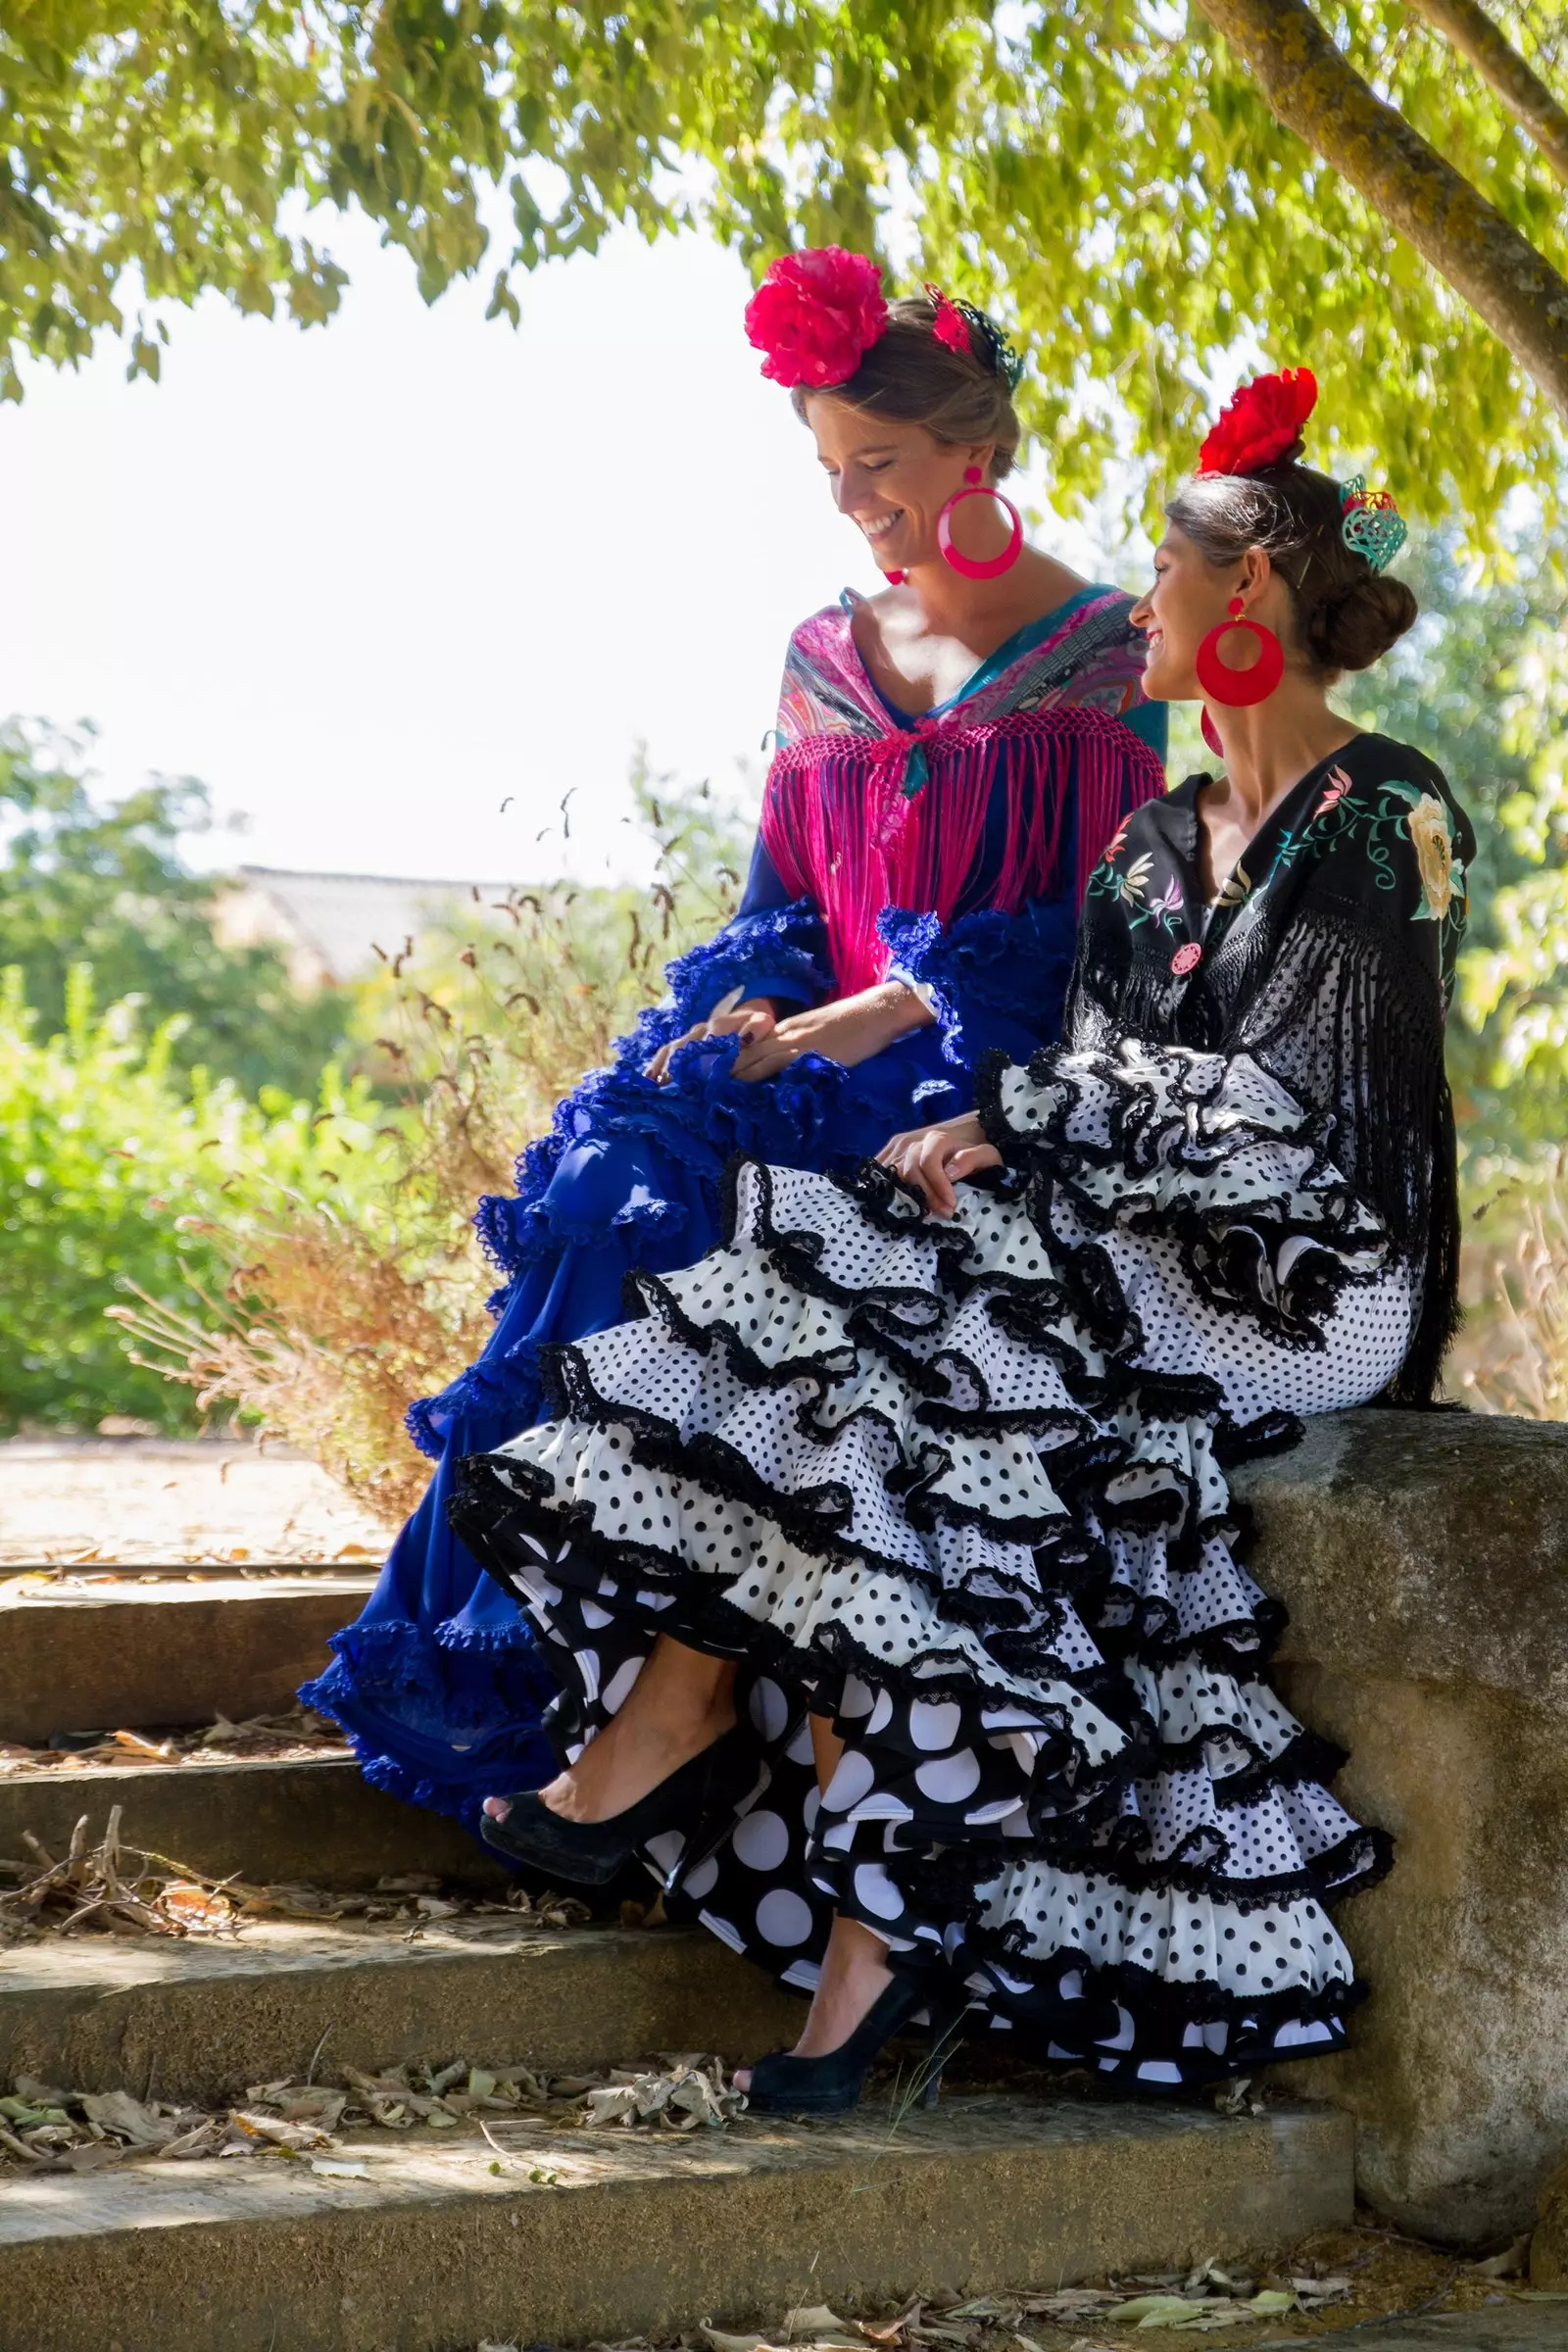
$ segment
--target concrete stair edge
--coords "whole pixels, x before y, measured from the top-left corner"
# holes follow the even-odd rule
[[[1115,2269],[1172,2270],[1200,2255],[1280,2249],[1310,2230],[1347,2225],[1351,2213],[1351,2125],[1330,2109],[1276,2110],[1264,2119],[988,2097],[947,2099],[934,2114],[808,2127],[753,2123],[692,2142],[542,2131],[503,2161],[480,2143],[368,2148],[368,2181],[318,2179],[302,2164],[138,2166],[96,2176],[29,2180],[0,2205],[0,2345],[43,2352],[419,2352],[490,2339],[564,2342],[668,2333],[706,2319],[779,2318],[790,2303],[857,2297],[862,2306],[922,2283],[981,2292],[1011,2284],[1067,2282]]]
[[[122,1805],[122,1838],[128,1843],[165,1854],[195,1871],[218,1877],[237,1875],[254,1886],[301,1881],[338,1891],[370,1888],[383,1877],[412,1872],[432,1875],[466,1890],[501,1893],[512,1882],[502,1864],[457,1823],[424,1807],[411,1806],[368,1784],[352,1757],[330,1754],[297,1759],[243,1759],[231,1763],[129,1764],[122,1767],[59,1768],[0,1778],[0,1857],[24,1859],[23,1830],[30,1831],[52,1854],[67,1846],[75,1821],[85,1813],[95,1835],[104,1828],[112,1805]]]
[[[243,1583],[216,1589],[211,1578],[195,1583],[37,1590],[0,1601],[0,1740],[40,1746],[59,1732],[211,1722],[220,1713],[236,1722],[292,1707],[298,1686],[328,1663],[327,1638],[358,1615],[372,1579],[312,1576],[295,1583]]]
[[[323,2035],[322,2080],[343,2068],[466,2057],[472,2063],[526,2064],[562,2072],[635,2062],[660,2049],[714,2050],[732,2063],[794,2039],[803,2013],[800,2000],[701,1930],[516,1932],[502,1943],[471,1943],[432,1929],[412,1944],[399,1936],[279,1924],[255,1930],[234,1943],[82,1938],[26,1944],[0,1959],[0,2082],[25,2073],[67,2088],[223,2102],[253,2083],[304,2073]]]

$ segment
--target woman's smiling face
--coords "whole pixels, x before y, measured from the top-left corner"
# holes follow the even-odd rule
[[[1222,569],[1209,563],[1193,541],[1171,524],[1154,552],[1154,588],[1132,609],[1130,622],[1147,633],[1148,642],[1143,686],[1150,699],[1170,702],[1200,699],[1200,691],[1195,665],[1198,649],[1204,636],[1226,617],[1230,599],[1237,593],[1241,567]],[[1239,644],[1227,648],[1227,658],[1244,657]]]
[[[823,393],[808,397],[806,416],[840,512],[859,527],[879,567],[889,572],[939,560],[936,519],[949,499],[963,485],[966,466],[978,465],[988,473],[993,452],[988,448],[965,448],[938,440],[924,425],[881,418]]]

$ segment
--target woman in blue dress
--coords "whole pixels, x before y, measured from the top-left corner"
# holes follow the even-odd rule
[[[969,1110],[976,1063],[993,1047],[1020,1059],[1057,1037],[1084,884],[1121,822],[1163,787],[1164,707],[1145,702],[1129,598],[1030,547],[994,486],[1010,470],[1018,443],[1015,356],[989,318],[933,290],[888,304],[874,264],[830,248],[776,262],[748,312],[748,329],[811,432],[840,511],[862,531],[890,584],[868,600],[850,593],[798,627],[790,641],[759,840],[738,916],[668,968],[669,996],[559,1108],[551,1134],[521,1153],[514,1195],[481,1200],[474,1223],[502,1276],[488,1347],[445,1391],[411,1407],[408,1427],[436,1469],[359,1620],[334,1637],[332,1666],[301,1695],[341,1722],[372,1783],[476,1827],[486,1793],[546,1782],[558,1768],[538,1723],[557,1687],[519,1611],[446,1524],[452,1469],[466,1455],[490,1452],[540,1419],[539,1346],[581,1339],[620,1320],[624,1277],[688,1267],[719,1239],[723,1170],[734,1154],[817,1172],[851,1168],[895,1133]]]

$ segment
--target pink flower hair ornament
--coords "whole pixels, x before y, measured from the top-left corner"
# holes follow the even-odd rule
[[[853,377],[865,352],[881,337],[889,318],[880,267],[865,257],[833,246],[785,253],[772,262],[747,307],[744,320],[749,341],[764,354],[761,373],[785,388],[828,389]]]

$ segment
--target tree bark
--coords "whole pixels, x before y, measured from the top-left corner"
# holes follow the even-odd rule
[[[1274,115],[1337,171],[1459,293],[1564,416],[1568,417],[1568,282],[1494,206],[1421,137],[1398,112],[1382,102],[1335,46],[1303,0],[1198,0],[1198,6],[1256,74]]]
[[[1544,82],[1475,0],[1404,0],[1433,24],[1474,68],[1495,98],[1499,99],[1568,188],[1568,109],[1558,105]]]
[[[1476,0],[1406,0],[1439,30],[1468,61],[1530,137],[1558,177],[1568,186],[1568,113]]]

